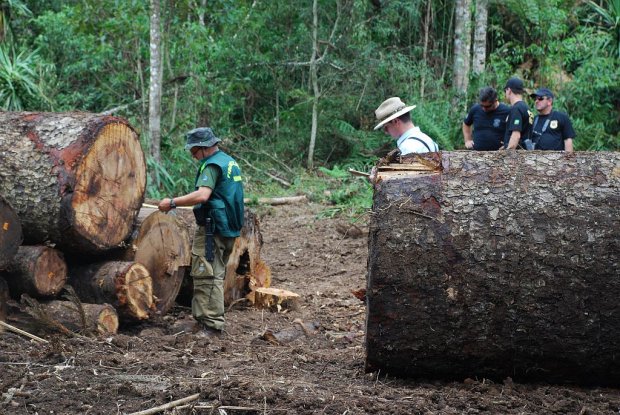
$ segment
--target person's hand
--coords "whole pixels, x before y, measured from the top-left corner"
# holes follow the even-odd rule
[[[465,141],[465,147],[468,149],[474,149],[474,144],[473,140],[471,141]]]
[[[161,200],[158,206],[158,209],[163,212],[167,212],[171,210],[172,209],[171,204],[171,199],[169,198],[165,198]]]

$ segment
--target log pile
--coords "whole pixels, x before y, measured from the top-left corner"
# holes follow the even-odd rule
[[[509,376],[515,379],[619,385],[620,369],[615,357],[620,355],[620,316],[617,305],[620,287],[620,153],[511,152],[451,152],[408,157],[380,162],[370,226],[367,298],[366,370],[403,376],[457,379],[484,377],[501,380]]]
[[[21,300],[25,310],[45,325],[65,331],[115,333],[120,322],[134,322],[167,313],[174,304],[191,261],[191,239],[187,224],[174,214],[163,214],[155,208],[143,207],[146,181],[146,165],[137,134],[127,121],[117,117],[79,112],[58,113],[2,112],[0,116],[0,308],[0,319],[6,316],[8,295]],[[270,270],[260,259],[261,236],[256,217],[248,210],[242,236],[237,242],[227,270],[227,300],[232,301],[248,294],[252,287],[269,286]],[[70,301],[55,301],[64,286],[70,294]]]

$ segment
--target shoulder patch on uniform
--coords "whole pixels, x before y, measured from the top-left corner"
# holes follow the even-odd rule
[[[514,121],[514,125],[518,125],[520,124],[520,120],[519,119],[515,119]]]

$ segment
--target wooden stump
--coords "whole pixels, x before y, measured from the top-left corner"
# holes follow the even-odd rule
[[[149,272],[144,265],[135,262],[125,261],[111,261],[88,265],[72,267],[70,271],[70,282],[79,298],[84,302],[98,304],[109,303],[115,307],[120,317],[129,320],[143,320],[148,318],[151,311],[154,306],[153,301],[152,282]]]
[[[35,298],[54,297],[59,293],[65,284],[67,279],[67,266],[64,260],[63,254],[58,250],[42,245],[35,246],[21,246],[13,259],[5,271],[1,273],[8,283],[11,292],[14,298],[18,298],[23,294],[27,294]]]
[[[95,332],[101,335],[116,334],[118,329],[119,322],[117,312],[110,304],[91,304],[81,303],[83,314],[80,310],[73,302],[67,301],[53,301],[41,305],[45,313],[52,319],[59,323],[66,328],[74,332]]]
[[[620,313],[617,305],[620,294],[620,153],[598,152],[447,152],[437,155],[406,157],[390,171],[380,168],[370,225],[367,302],[366,370],[405,376],[462,379],[470,377],[561,382],[620,384],[620,342]]]
[[[0,154],[4,155],[0,168],[0,193],[10,200],[20,219],[26,243],[32,245],[51,241],[64,251],[91,252],[103,251],[117,246],[128,237],[144,196],[146,177],[145,159],[135,130],[124,119],[80,112],[54,113],[0,112]]]
[[[16,213],[9,203],[0,195],[0,270],[4,269],[8,264],[16,253],[23,240],[21,224]]]
[[[178,294],[185,274],[185,268],[191,264],[191,247],[187,229],[175,215],[163,213],[151,208],[143,208],[138,217],[138,222],[127,250],[123,252],[122,258],[140,263],[145,266],[151,277],[156,310],[160,314],[166,314],[173,305]]]

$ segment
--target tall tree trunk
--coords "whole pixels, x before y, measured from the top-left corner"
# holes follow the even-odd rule
[[[161,130],[161,101],[162,87],[161,83],[162,77],[161,40],[160,9],[160,0],[151,0],[150,31],[150,73],[149,96],[149,130],[150,140],[149,153],[155,163],[159,164],[161,160],[160,152]]]
[[[423,31],[424,35],[423,56],[422,60],[425,65],[428,57],[429,35],[431,23],[432,15],[432,0],[427,0],[427,4],[426,15],[424,22],[424,26]],[[425,89],[426,71],[423,71],[421,78],[420,92],[420,96],[423,100],[425,93]]]
[[[313,0],[313,14],[312,37],[312,54],[310,62],[310,75],[313,92],[313,96],[312,119],[310,141],[308,152],[307,165],[308,169],[313,169],[313,161],[318,125],[318,105],[320,96],[320,92],[318,84],[318,66],[317,59],[319,51],[318,50],[318,0]]]
[[[471,0],[456,0],[455,5],[455,26],[454,49],[453,80],[453,85],[459,94],[465,94],[467,90],[469,77],[470,66],[471,30]]]
[[[488,14],[488,0],[476,0],[475,17],[474,42],[473,51],[472,70],[473,74],[478,75],[482,74],[484,72],[486,61],[486,43]]]
[[[480,377],[502,380],[508,376],[523,380],[620,384],[620,342],[620,315],[617,305],[620,291],[620,153],[614,152],[444,152],[438,155],[404,157],[401,164],[380,166],[370,223],[367,300],[366,369],[408,376],[458,379]]]
[[[20,219],[25,243],[35,245],[51,241],[66,254],[71,251],[88,252],[104,251],[120,245],[129,235],[144,197],[146,177],[146,167],[144,157],[137,134],[125,119],[81,112],[59,113],[0,112],[0,191],[11,203]]]

